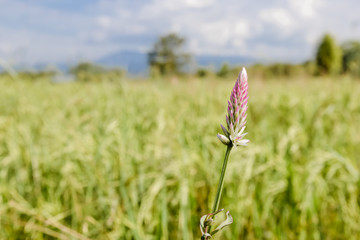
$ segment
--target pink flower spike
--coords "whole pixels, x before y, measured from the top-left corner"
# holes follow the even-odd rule
[[[242,138],[248,133],[243,133],[245,127],[247,114],[246,113],[247,109],[248,97],[248,76],[244,67],[239,74],[230,95],[230,99],[228,102],[228,106],[226,120],[227,125],[228,129],[222,126],[222,130],[226,136],[218,134],[218,138],[226,145],[238,146],[243,145],[245,146],[250,141]]]

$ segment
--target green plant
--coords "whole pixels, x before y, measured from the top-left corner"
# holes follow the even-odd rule
[[[215,230],[211,231],[211,228],[214,222],[213,220],[214,216],[225,209],[219,210],[220,202],[224,184],[226,170],[230,153],[233,147],[242,146],[246,146],[249,140],[243,138],[248,133],[244,133],[247,115],[248,91],[248,77],[245,68],[243,68],[238,77],[230,97],[230,101],[228,101],[228,114],[226,117],[227,128],[221,125],[222,130],[224,135],[218,134],[217,136],[222,143],[227,146],[220,177],[212,213],[203,216],[200,221],[200,227],[202,234],[202,239],[209,239],[216,233],[232,223],[233,219],[228,210],[226,213],[227,216],[225,221],[220,224]]]
[[[348,42],[344,44],[343,44],[342,48],[343,54],[343,71],[350,74],[355,77],[360,77],[360,42],[356,42],[354,41],[352,42]]]
[[[227,63],[223,63],[221,67],[217,73],[217,77],[218,76],[222,78],[226,78],[229,74],[230,72],[230,68],[228,64]]]
[[[161,36],[155,43],[152,50],[148,53],[148,62],[151,69],[155,69],[162,75],[173,74],[177,74],[183,71],[185,67],[189,64],[191,58],[189,54],[184,52],[183,47],[185,43],[185,38],[183,38],[174,33],[171,33],[164,36]]]
[[[334,74],[339,73],[340,70],[342,65],[342,55],[341,50],[336,44],[333,38],[330,34],[326,34],[323,38],[317,50],[316,57],[317,68],[319,73],[322,74]]]

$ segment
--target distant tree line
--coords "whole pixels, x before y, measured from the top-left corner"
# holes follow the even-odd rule
[[[296,77],[347,74],[360,79],[360,41],[348,41],[339,46],[330,34],[325,34],[321,40],[317,48],[314,59],[305,62],[300,64],[280,63],[274,63],[265,65],[258,63],[248,67],[248,74],[252,77],[267,79],[283,77],[288,78]],[[236,75],[240,70],[239,66],[231,66],[225,62],[219,69],[204,67],[200,67],[190,72],[192,61],[191,54],[185,50],[186,39],[174,33],[172,33],[159,37],[148,54],[148,60],[150,77],[159,76],[167,76],[194,75],[199,78],[212,77],[224,78]],[[117,68],[108,68],[89,62],[82,62],[70,68],[69,73],[72,74],[74,80],[85,82],[116,81],[123,78],[125,74],[124,70]],[[44,70],[42,71],[21,71],[17,74],[20,79],[38,80],[41,79],[54,79],[54,76],[59,76],[59,72],[55,70]],[[0,75],[4,76],[9,74],[3,71]]]
[[[347,42],[340,46],[337,45],[333,37],[329,34],[325,34],[322,39],[316,51],[315,58],[301,64],[279,63],[275,63],[266,65],[262,64],[255,64],[250,67],[257,77],[266,78],[282,77],[311,76],[345,74],[349,74],[355,77],[360,77],[360,42],[353,41]],[[156,42],[148,55],[148,62],[152,73],[156,73],[160,75],[171,75],[178,74],[190,68],[186,66],[190,63],[191,55],[184,50],[185,39],[173,33],[160,37]],[[204,67],[198,68],[195,74],[199,77],[218,76],[216,77],[225,78],[234,72],[240,70],[236,67],[232,67],[225,62],[217,71]]]
[[[16,79],[19,79],[31,81],[42,81],[65,82],[71,81],[88,82],[104,82],[102,81],[114,82],[122,80],[125,74],[124,70],[117,68],[110,68],[99,65],[89,62],[80,62],[74,66],[69,69],[69,74],[64,74],[60,71],[56,69],[47,69],[39,71],[32,70],[32,71],[24,70],[26,71],[16,71]],[[15,78],[7,72],[2,72],[4,73],[0,73],[0,76],[7,78]]]
[[[90,82],[111,81],[117,81],[123,77],[124,73],[124,71],[118,68],[106,68],[100,65],[98,65],[88,62],[82,62],[75,66],[70,69],[70,73],[71,73],[75,76],[76,80],[83,82]]]

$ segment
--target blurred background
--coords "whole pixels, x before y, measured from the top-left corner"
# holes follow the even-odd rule
[[[214,200],[225,148],[216,138],[220,123],[224,124],[228,97],[239,72],[244,65],[249,75],[249,102],[247,126],[249,146],[236,148],[231,154],[220,206],[231,212],[235,222],[213,239],[360,239],[360,58],[360,2],[355,0],[283,0],[275,1],[151,0],[147,1],[69,0],[0,0],[0,239],[200,239],[199,218],[210,212]]]
[[[339,46],[349,41],[359,40],[360,36],[360,21],[358,13],[360,5],[356,0],[336,1],[293,0],[275,1],[259,1],[255,4],[249,1],[227,1],[221,2],[209,0],[136,1],[66,1],[47,0],[35,1],[10,1],[2,0],[0,13],[1,17],[0,29],[1,35],[0,58],[17,69],[37,71],[52,68],[66,71],[80,62],[91,62],[105,66],[120,67],[130,73],[135,74],[148,73],[148,54],[160,37],[173,33],[186,41],[180,45],[192,56],[191,71],[200,66],[213,67],[216,71],[222,63],[226,62],[233,65],[244,64],[284,62],[295,64],[302,63],[313,59],[320,41],[326,33],[330,33]]]

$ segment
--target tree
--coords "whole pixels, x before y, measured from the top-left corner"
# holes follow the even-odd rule
[[[124,75],[122,70],[114,68],[106,68],[100,65],[98,65],[88,62],[83,62],[78,64],[70,69],[70,73],[71,73],[75,76],[78,81],[87,82],[113,81],[116,81],[120,79]]]
[[[184,52],[183,47],[185,43],[185,39],[171,32],[170,34],[160,37],[154,45],[153,49],[148,55],[148,59],[149,65],[159,71],[159,73],[163,75],[168,74],[175,74],[183,71],[186,66],[190,60],[190,55]]]
[[[323,74],[332,74],[337,73],[340,71],[342,64],[341,50],[336,44],[334,40],[331,35],[327,34],[323,37],[323,38],[317,50],[316,59],[316,61],[318,73]]]
[[[354,42],[347,42],[342,46],[343,56],[343,71],[349,73],[354,76],[359,77],[360,77],[360,42],[352,41]]]
[[[105,70],[102,66],[96,65],[92,63],[88,62],[82,62],[78,64],[70,69],[70,72],[75,75],[79,74],[80,73],[86,72],[87,73],[91,73],[93,74],[105,72]]]
[[[218,76],[222,78],[226,78],[228,76],[230,72],[230,68],[228,64],[227,63],[223,63],[221,67],[217,73]]]

